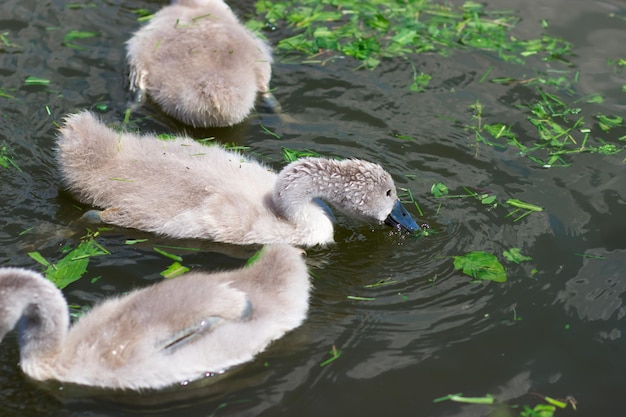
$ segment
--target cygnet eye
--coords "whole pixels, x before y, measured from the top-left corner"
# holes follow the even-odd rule
[[[389,197],[390,197],[392,193],[392,191],[390,188],[388,191],[387,189],[386,196]]]

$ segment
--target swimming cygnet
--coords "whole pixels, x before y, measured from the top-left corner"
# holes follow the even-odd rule
[[[120,297],[110,298],[95,306],[70,327],[67,304],[60,290],[51,282],[38,273],[22,268],[0,268],[0,340],[14,328],[19,329],[20,367],[31,378],[42,381],[49,380],[100,387],[130,389],[159,388],[200,378],[251,360],[270,343],[301,324],[307,315],[310,284],[306,265],[299,249],[284,245],[264,246],[258,259],[249,266],[233,271],[214,273],[193,272],[134,291]]]
[[[304,158],[291,163],[277,174],[261,164],[236,152],[226,150],[218,145],[206,146],[184,137],[165,141],[152,137],[117,132],[101,123],[92,113],[86,111],[67,117],[58,137],[58,160],[65,182],[82,202],[101,207],[105,211],[89,213],[98,220],[123,227],[129,227],[177,238],[197,238],[237,244],[268,243],[285,243],[308,246],[333,242],[333,222],[326,208],[320,205],[316,198],[324,199],[346,214],[368,221],[384,222],[412,232],[420,229],[399,201],[391,175],[378,165],[358,159],[338,160],[319,158]]]
[[[244,121],[254,106],[258,93],[269,93],[272,57],[270,47],[263,41],[243,26],[227,4],[220,0],[174,0],[172,4],[161,9],[127,43],[127,58],[130,68],[130,89],[145,92],[169,115],[185,123],[196,127],[229,126]]]

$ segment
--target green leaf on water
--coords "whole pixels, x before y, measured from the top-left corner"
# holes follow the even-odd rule
[[[81,278],[86,272],[90,257],[104,255],[109,255],[108,251],[93,239],[93,236],[82,241],[75,249],[69,251],[64,257],[54,264],[46,260],[42,255],[37,252],[32,252],[28,255],[39,263],[46,267],[44,274],[46,278],[53,282],[58,288],[62,289]]]
[[[514,139],[515,135],[510,131],[511,127],[501,123],[494,124],[486,124],[482,127],[497,140],[502,137]]]
[[[478,197],[481,203],[481,204],[490,205],[495,203],[497,198],[496,195],[483,194]]]
[[[325,27],[317,27],[314,31],[313,35],[315,42],[316,46],[321,49],[328,49],[335,50],[339,48],[339,44],[335,33],[331,30]]]
[[[191,269],[183,265],[178,262],[174,262],[165,270],[159,274],[165,278],[173,278],[177,276],[182,275]]]
[[[29,252],[28,255],[34,260],[42,265],[47,267],[51,265],[39,252]]]
[[[598,94],[594,94],[585,98],[585,102],[590,103],[600,103],[598,104],[604,103],[604,97]]]
[[[511,262],[517,263],[518,264],[524,261],[528,261],[532,260],[532,258],[521,254],[521,252],[520,248],[512,248],[504,251],[503,254],[506,259]]]
[[[463,273],[476,279],[483,280],[488,280],[498,282],[505,282],[507,279],[506,273],[503,266],[493,254],[488,253],[481,251],[475,251],[463,255],[454,257],[454,266],[456,270],[462,270]]]
[[[431,75],[423,73],[419,73],[421,74],[414,74],[414,77],[413,82],[409,87],[409,91],[421,92],[425,91],[425,89],[428,85],[432,77]]]
[[[532,409],[528,406],[525,405],[519,415],[521,417],[553,417],[556,410],[555,406],[547,404],[538,404]]]
[[[431,188],[431,192],[433,196],[437,198],[445,196],[449,194],[449,190],[447,186],[443,183],[439,182],[434,184]]]

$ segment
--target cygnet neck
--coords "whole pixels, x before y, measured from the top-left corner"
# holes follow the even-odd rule
[[[312,200],[320,198],[339,207],[343,207],[350,198],[350,192],[355,183],[351,175],[355,175],[348,162],[322,158],[302,158],[286,166],[278,175],[273,194],[274,203],[280,215],[290,221],[295,222],[302,217],[304,212],[310,211],[312,203],[318,210],[322,209]]]
[[[19,320],[19,335],[21,363],[24,369],[28,369],[31,365],[41,367],[48,359],[52,359],[60,352],[69,328],[69,317],[67,304],[61,292],[53,283],[27,271],[23,271],[15,274],[16,286],[10,296],[14,303],[12,310],[16,321]],[[3,290],[8,290],[5,286]]]

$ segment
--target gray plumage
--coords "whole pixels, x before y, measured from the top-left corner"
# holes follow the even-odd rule
[[[196,127],[227,126],[239,123],[248,115],[254,106],[258,93],[268,93],[271,74],[271,49],[266,43],[243,26],[229,7],[221,0],[178,0],[158,11],[145,26],[135,33],[127,43],[127,58],[130,68],[130,89],[147,93],[169,115],[185,123]]]
[[[219,146],[206,146],[182,137],[165,141],[151,137],[117,132],[100,123],[90,111],[67,116],[58,139],[58,163],[66,183],[82,202],[106,209],[99,214],[100,220],[115,225],[140,229],[176,238],[197,238],[237,244],[268,243],[286,243],[308,246],[333,242],[333,223],[327,212],[314,199],[322,198],[349,215],[369,221],[382,222],[400,205],[391,175],[377,164],[355,159],[340,161],[322,158],[304,158],[290,164],[277,174],[261,164],[238,153],[226,150]],[[407,220],[417,227],[406,211]]]
[[[54,380],[92,386],[129,389],[158,388],[200,378],[208,373],[221,371],[250,360],[271,342],[302,323],[307,314],[310,285],[306,265],[299,249],[282,245],[266,246],[255,263],[238,270],[216,273],[193,272],[140,289],[123,296],[108,299],[93,308],[70,327],[66,302],[60,290],[38,273],[20,268],[0,268],[0,341],[14,326],[20,329],[20,366],[25,373],[36,380]]]

